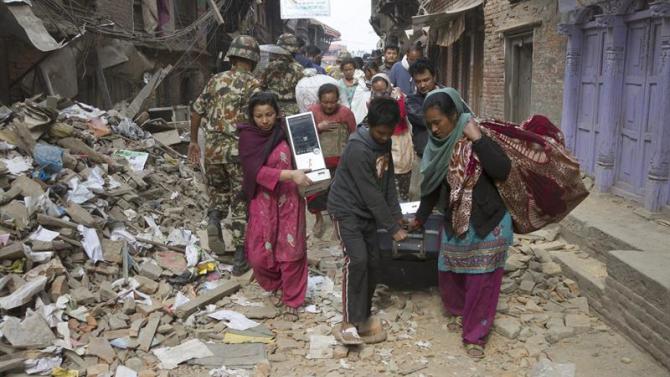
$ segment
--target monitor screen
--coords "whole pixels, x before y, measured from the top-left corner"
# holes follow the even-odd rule
[[[294,150],[296,155],[300,155],[310,153],[314,153],[318,154],[320,152],[319,145],[318,136],[316,132],[313,119],[311,113],[305,113],[287,119],[289,125],[288,129],[291,134]]]

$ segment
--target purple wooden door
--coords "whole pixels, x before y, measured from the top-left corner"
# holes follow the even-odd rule
[[[619,136],[619,148],[615,186],[624,194],[640,199],[644,192],[644,187],[650,163],[650,148],[651,141],[660,126],[659,122],[661,100],[660,87],[660,38],[661,24],[659,20],[643,19],[629,22],[626,47],[622,104],[622,125]]]
[[[601,28],[585,28],[583,38],[583,56],[577,117],[577,124],[574,150],[582,168],[585,172],[592,175],[594,171],[596,147],[599,134],[599,109],[603,80],[603,49],[605,34],[605,30]]]

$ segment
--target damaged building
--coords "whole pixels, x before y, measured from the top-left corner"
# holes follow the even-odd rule
[[[57,0],[33,2],[29,1],[3,0],[0,4],[0,49],[8,53],[0,55],[0,102],[9,104],[37,94],[53,95],[75,99],[99,108],[109,109],[115,106],[125,107],[158,74],[154,90],[146,101],[148,107],[163,107],[178,104],[186,105],[196,97],[212,73],[226,68],[223,56],[234,36],[241,33],[255,36],[260,43],[274,43],[282,31],[294,32],[310,45],[316,45],[325,51],[331,42],[339,38],[339,31],[312,19],[282,21],[279,17],[279,0],[259,2],[245,0],[225,1],[215,10],[212,5],[215,1],[131,0],[116,1],[84,0],[65,3]]]

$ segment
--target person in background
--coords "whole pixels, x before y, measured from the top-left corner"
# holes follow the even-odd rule
[[[245,109],[249,98],[254,93],[260,91],[261,84],[252,73],[260,58],[260,50],[255,38],[241,34],[233,40],[227,54],[232,66],[231,70],[216,74],[209,81],[200,95],[192,105],[191,122],[191,138],[188,150],[189,161],[196,166],[200,164],[201,152],[198,142],[198,129],[203,126],[205,141],[204,166],[209,200],[207,233],[210,249],[213,253],[224,256],[223,260],[234,265],[233,275],[240,276],[249,269],[245,259],[244,244],[247,213],[246,203],[238,197],[242,184],[242,176],[239,158],[236,124],[247,121]],[[229,234],[233,244],[225,246],[220,222],[228,216],[230,212],[232,221],[226,223],[224,228]]]
[[[327,206],[342,244],[344,256],[342,290],[343,318],[341,325],[333,329],[333,333],[340,342],[346,345],[359,345],[365,342],[378,342],[386,339],[386,334],[379,320],[371,315],[372,301],[377,282],[380,264],[380,252],[378,246],[377,229],[386,229],[396,242],[405,239],[408,233],[401,227],[404,223],[397,197],[393,173],[393,161],[391,157],[391,137],[400,116],[396,101],[390,98],[382,97],[371,100],[367,126],[359,126],[356,132],[351,137],[343,153],[331,187]]]
[[[329,73],[329,75],[337,80],[338,80],[342,79],[343,75],[343,73],[340,67],[343,61],[347,60],[351,60],[352,58],[351,54],[348,52],[343,50],[339,52],[338,53],[335,64],[331,69]]]
[[[409,193],[411,180],[411,176],[414,160],[414,152],[412,142],[412,133],[411,126],[408,120],[405,105],[405,96],[400,89],[394,88],[386,74],[380,73],[372,77],[371,98],[384,97],[388,97],[394,99],[397,103],[401,117],[396,125],[392,138],[392,153],[394,165],[394,175],[396,180],[398,196],[402,202],[409,201]]]
[[[295,35],[288,33],[284,33],[278,38],[277,45],[287,51],[290,55],[279,55],[276,60],[270,62],[264,71],[261,76],[261,84],[264,90],[274,93],[278,98],[280,108],[283,116],[295,115],[299,112],[295,96],[295,89],[298,82],[303,76],[304,67],[294,59],[294,55],[298,50],[299,46],[299,42]]]
[[[373,60],[368,62],[363,66],[363,70],[365,74],[365,83],[367,88],[370,89],[371,87],[371,83],[372,77],[378,73],[380,73],[378,64]]]
[[[356,89],[358,87],[359,83],[354,76],[355,71],[356,67],[355,63],[352,59],[348,59],[343,61],[340,65],[341,72],[343,73],[343,78],[339,80],[338,84],[347,101],[345,105],[350,108],[351,106]]]
[[[512,219],[496,187],[496,182],[507,180],[511,167],[511,161],[498,144],[482,132],[463,102],[459,93],[453,88],[432,90],[426,97],[423,108],[426,122],[431,136],[424,152],[421,168],[423,179],[421,186],[421,202],[415,218],[409,226],[410,230],[418,229],[424,224],[438,203],[444,214],[444,227],[442,247],[438,260],[439,286],[443,304],[448,318],[447,326],[450,331],[461,331],[466,351],[470,357],[479,359],[484,357],[484,345],[494,321],[508,248],[513,242]]]
[[[318,93],[319,102],[311,106],[309,110],[313,113],[321,141],[322,150],[324,154],[326,166],[331,171],[331,177],[335,176],[336,169],[340,161],[341,150],[335,151],[331,149],[339,149],[340,145],[332,145],[330,144],[346,143],[350,135],[356,131],[356,123],[354,115],[349,109],[339,103],[339,99],[340,93],[337,85],[331,84],[324,84],[319,88]],[[325,225],[322,212],[326,210],[328,191],[313,195],[307,198],[308,210],[315,215],[316,219],[312,233],[316,238],[321,238],[325,230]],[[341,136],[343,140],[337,140]],[[336,140],[328,140],[335,137]]]
[[[389,74],[389,78],[395,87],[399,87],[405,94],[409,95],[416,92],[416,88],[412,78],[409,72],[409,67],[419,59],[423,57],[423,50],[421,46],[414,45],[408,49],[406,54],[401,61],[395,63]]]
[[[384,50],[384,64],[380,66],[380,73],[389,73],[393,66],[398,60],[400,51],[398,47],[394,45],[387,45]]]
[[[321,51],[318,47],[310,45],[304,48],[306,54],[296,53],[294,56],[295,60],[299,63],[305,68],[311,68],[316,69],[318,74],[327,74],[324,68],[320,66],[321,60]]]
[[[411,65],[409,72],[417,89],[415,93],[407,96],[406,102],[409,120],[412,125],[414,150],[419,157],[423,157],[423,152],[428,140],[429,135],[424,118],[423,104],[428,93],[434,90],[443,87],[436,82],[437,77],[435,69],[431,62],[425,58],[421,58]]]
[[[344,104],[347,107],[353,112],[357,124],[360,124],[364,119],[368,112],[367,106],[370,96],[370,90],[365,84],[364,78],[356,79],[353,69],[354,64],[353,60],[345,60],[342,65],[342,71],[346,68],[345,77],[339,81],[340,92],[343,93],[346,100]],[[347,75],[351,75],[349,80],[347,80]]]
[[[306,229],[304,201],[297,188],[312,184],[304,171],[295,169],[292,164],[291,152],[279,113],[279,107],[274,94],[264,91],[251,97],[248,108],[250,123],[238,125],[240,149],[240,157],[243,175],[243,193],[249,204],[249,219],[245,246],[247,257],[254,271],[254,277],[262,288],[273,293],[272,300],[276,306],[283,305],[284,319],[294,321],[298,319],[298,309],[303,305],[306,293],[308,272],[307,261]]]

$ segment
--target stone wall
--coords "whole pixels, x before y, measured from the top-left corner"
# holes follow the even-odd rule
[[[565,49],[566,41],[564,36],[558,34],[557,26],[559,22],[558,4],[556,0],[533,0],[523,1],[513,4],[508,0],[489,0],[484,7],[485,26],[483,98],[482,116],[502,118],[505,116],[505,33],[516,30],[534,30],[533,42],[532,93],[531,113],[538,113],[548,116],[554,123],[559,124],[562,108]]]

